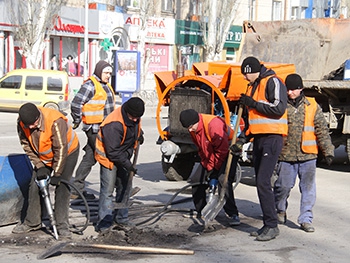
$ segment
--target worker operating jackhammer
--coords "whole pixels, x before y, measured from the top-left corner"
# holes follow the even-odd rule
[[[67,118],[57,110],[39,107],[31,103],[26,103],[21,106],[19,110],[19,117],[17,123],[17,129],[21,145],[31,161],[34,167],[32,177],[29,185],[28,200],[28,206],[24,222],[18,223],[12,231],[14,234],[21,234],[40,229],[42,224],[41,220],[42,218],[40,196],[40,190],[36,182],[41,182],[49,177],[49,183],[55,186],[54,218],[56,222],[57,231],[59,236],[63,238],[71,238],[71,233],[69,229],[68,217],[70,192],[68,188],[64,183],[60,184],[61,180],[70,181],[74,169],[79,155],[79,142],[77,136],[68,122]]]

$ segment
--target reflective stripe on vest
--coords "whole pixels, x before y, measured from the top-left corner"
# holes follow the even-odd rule
[[[123,132],[123,137],[120,145],[123,145],[124,142],[126,137],[127,130],[127,126],[126,126],[122,115],[121,108],[122,107],[119,107],[116,109],[106,117],[106,118],[102,123],[99,131],[96,138],[96,142],[95,159],[102,165],[107,168],[111,170],[113,168],[114,164],[114,163],[109,160],[106,155],[105,150],[102,133],[101,130],[105,125],[110,123],[113,122],[119,122],[122,124],[124,133]],[[140,136],[141,132],[141,119],[140,122],[138,126],[138,131],[137,136],[135,142],[134,149],[137,145],[137,138]]]
[[[305,115],[304,126],[302,134],[302,143],[301,147],[303,151],[303,152],[313,154],[318,154],[317,138],[315,134],[314,119],[316,113],[317,107],[317,103],[315,99],[313,98],[307,97],[307,99],[310,103],[310,105],[305,104]]]
[[[52,150],[52,139],[51,141],[52,133],[52,127],[54,124],[54,122],[60,118],[64,119],[66,122],[68,121],[66,117],[58,111],[49,108],[37,107],[41,112],[43,116],[44,126],[44,131],[40,132],[40,136],[38,144],[39,149],[36,148],[32,140],[30,129],[25,127],[21,121],[20,124],[24,132],[26,137],[30,143],[33,149],[43,163],[48,166],[52,167],[53,162],[54,154]],[[68,155],[77,148],[79,144],[78,138],[70,125],[68,125],[67,136],[67,143]]]
[[[95,93],[93,97],[87,103],[83,105],[82,110],[82,119],[85,124],[90,124],[101,123],[104,119],[104,110],[107,98],[107,94],[102,85],[95,77],[91,76],[88,80],[90,79],[93,83],[95,88]],[[113,101],[115,101],[114,94],[112,86],[108,83],[107,84],[108,87],[111,91],[111,93],[113,97]]]
[[[248,131],[253,134],[278,134],[287,135],[288,129],[287,112],[286,110],[281,118],[277,119],[270,118],[262,114],[253,108],[249,108],[249,127]],[[257,101],[269,103],[265,97],[265,93],[267,82],[270,78],[263,78],[260,82],[257,88],[255,93],[253,94],[252,98]],[[248,94],[251,94],[252,90],[252,86],[248,86]],[[276,76],[271,76],[274,77]]]
[[[228,134],[228,139],[229,141],[232,140],[234,132],[234,130],[229,126],[228,126],[222,118],[218,116],[206,114],[200,114],[202,117],[203,122],[203,126],[205,131],[206,136],[211,143],[211,138],[209,134],[209,124],[211,121],[212,120],[217,117],[218,118],[220,118],[225,124],[226,130],[227,136]]]

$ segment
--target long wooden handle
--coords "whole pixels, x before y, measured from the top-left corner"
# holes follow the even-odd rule
[[[229,151],[229,155],[228,157],[224,175],[223,186],[220,193],[220,200],[223,200],[225,197],[227,186],[229,171],[230,173],[231,164],[233,157],[231,153]],[[237,115],[237,117],[234,130],[233,138],[232,138],[230,146],[231,146],[236,143],[237,136],[240,122],[242,115],[243,109],[243,105],[240,104],[239,107]]]
[[[135,252],[154,253],[169,254],[190,255],[191,255],[195,254],[193,250],[177,249],[164,248],[146,247],[123,246],[114,245],[98,244],[88,244],[74,243],[70,243],[71,246],[75,247],[96,248],[112,250],[132,251]]]

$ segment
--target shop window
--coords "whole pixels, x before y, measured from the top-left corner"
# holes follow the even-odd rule
[[[140,8],[140,0],[127,0],[127,7],[130,8]]]
[[[173,1],[171,0],[162,0],[161,4],[161,8],[162,12],[172,12],[173,10]]]

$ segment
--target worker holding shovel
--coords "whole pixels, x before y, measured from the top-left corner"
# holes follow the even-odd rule
[[[201,159],[201,165],[197,171],[191,176],[190,181],[192,183],[200,183],[200,184],[192,186],[192,195],[194,204],[199,218],[201,217],[201,212],[207,203],[206,198],[206,189],[208,188],[207,179],[209,182],[210,191],[213,191],[224,174],[229,152],[229,135],[228,131],[233,134],[230,127],[228,127],[222,118],[214,115],[200,114],[196,111],[192,109],[182,110],[180,114],[180,121],[183,127],[188,129],[191,136],[192,140],[198,149],[198,153]],[[226,202],[224,206],[224,210],[229,218],[229,224],[233,226],[239,225],[240,221],[234,197],[232,185],[234,180],[238,156],[236,156],[237,160],[233,161],[230,170],[228,181],[226,197]]]
[[[246,94],[241,94],[240,104],[246,106],[248,110],[248,120],[249,126],[246,134],[246,138],[242,137],[233,145],[230,148],[232,152],[238,152],[242,150],[243,144],[251,138],[254,138],[253,153],[254,169],[255,167],[257,191],[263,215],[263,227],[258,230],[251,233],[251,236],[255,236],[257,241],[268,241],[275,238],[279,235],[279,230],[277,224],[277,216],[273,191],[271,185],[271,178],[283,145],[283,136],[287,135],[288,128],[286,108],[287,106],[287,91],[285,86],[272,69],[268,69],[260,63],[258,59],[254,57],[246,57],[241,64],[241,72],[246,80],[249,82]]]
[[[138,149],[138,145],[143,143],[143,132],[141,128],[141,117],[144,113],[145,108],[143,100],[136,97],[132,97],[121,106],[116,109],[111,113],[107,117],[102,123],[97,137],[96,144],[95,158],[100,164],[100,189],[99,202],[98,223],[96,229],[99,232],[106,230],[112,226],[114,222],[123,226],[134,226],[128,219],[128,207],[127,203],[122,200],[128,200],[130,194],[131,180],[129,180],[137,171],[130,159],[134,154],[134,164],[137,156],[134,150]],[[124,202],[124,206],[114,210],[113,197],[114,188],[116,188],[116,195],[115,199],[117,203]]]

